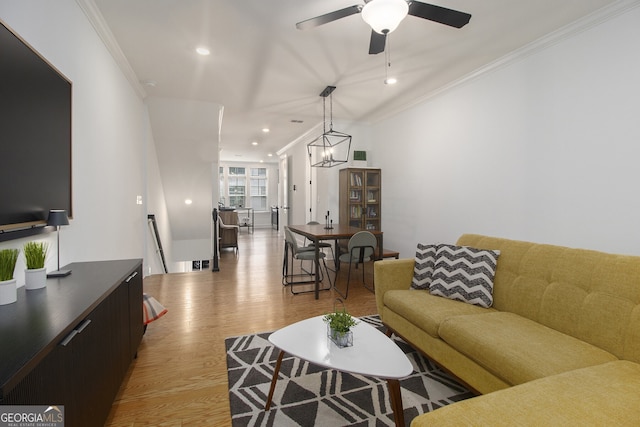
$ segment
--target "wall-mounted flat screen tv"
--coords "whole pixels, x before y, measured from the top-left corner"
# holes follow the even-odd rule
[[[0,20],[0,235],[11,234],[15,231],[41,227],[45,223],[50,209],[65,209],[70,217],[72,216],[71,136],[72,132],[72,83]]]

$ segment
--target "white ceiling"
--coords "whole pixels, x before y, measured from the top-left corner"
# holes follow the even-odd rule
[[[363,2],[356,0],[77,0],[147,102],[174,239],[206,238],[210,228],[211,188],[215,179],[206,177],[207,161],[215,162],[218,137],[221,161],[277,162],[277,151],[321,122],[323,115],[321,92],[327,85],[338,86],[333,95],[333,119],[373,122],[399,112],[509,54],[606,6],[619,3],[623,0],[438,0],[435,4],[472,14],[469,24],[460,30],[409,15],[389,37],[387,48],[390,54],[391,72],[400,81],[394,86],[385,86],[385,54],[368,55],[371,30],[358,14],[308,30],[296,30],[297,22]],[[211,55],[204,57],[194,53],[197,46],[209,47]],[[198,201],[198,206],[185,207],[183,200],[189,196]],[[224,109],[220,130],[218,126],[220,106]],[[267,126],[270,133],[261,132]]]
[[[156,87],[144,86],[147,96],[205,101],[225,106],[221,134],[221,159],[247,161],[276,161],[268,157],[322,120],[322,99],[318,95],[328,85],[338,86],[333,95],[333,114],[336,119],[375,121],[396,112],[489,63],[612,2],[616,0],[438,0],[435,4],[472,14],[471,22],[460,30],[411,16],[407,17],[390,36],[391,70],[400,79],[396,86],[384,86],[384,54],[368,55],[370,29],[358,14],[309,30],[297,30],[294,23],[364,1],[353,0],[94,0],[139,80],[156,82]],[[202,44],[212,50],[209,57],[199,57],[194,49]],[[268,126],[272,131],[266,135],[260,130]],[[301,125],[290,120],[304,120]]]

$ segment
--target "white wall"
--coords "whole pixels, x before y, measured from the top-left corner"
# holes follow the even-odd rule
[[[146,129],[147,119],[142,100],[126,79],[78,5],[72,0],[49,1],[45,0],[0,1],[0,18],[73,82],[72,176],[74,217],[70,225],[61,229],[61,264],[79,261],[132,258],[143,258],[146,227],[146,206],[136,204],[137,195],[144,195],[146,140],[148,136]],[[46,266],[54,270],[56,253],[54,249]],[[9,241],[0,247],[19,247],[23,241]]]
[[[173,240],[171,232],[171,226],[164,194],[164,189],[157,159],[156,149],[151,136],[152,134],[150,122],[146,120],[148,136],[147,141],[147,153],[146,174],[147,178],[146,195],[145,199],[148,213],[155,215],[158,230],[168,272],[175,272],[180,271],[181,264],[174,261],[172,244]],[[148,222],[145,232],[146,255],[144,272],[147,275],[164,273],[161,257],[156,244],[152,225]]]
[[[620,253],[640,254],[640,199],[637,195],[640,178],[640,77],[640,9],[636,8],[623,15],[581,32],[554,45],[466,83],[374,126],[372,161],[383,169],[383,226],[386,247],[400,250],[402,257],[412,257],[417,243],[454,242],[461,233],[469,232]]]
[[[288,218],[288,224],[303,224],[307,222],[307,212],[309,201],[309,194],[308,157],[306,143],[299,143],[287,150],[289,174],[288,177],[289,193],[288,191],[289,198],[288,205],[289,209]],[[287,214],[283,210],[282,215]]]

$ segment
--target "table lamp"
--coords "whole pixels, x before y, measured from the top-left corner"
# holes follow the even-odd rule
[[[63,277],[67,276],[71,274],[71,270],[60,270],[60,252],[59,227],[62,225],[69,225],[69,222],[67,214],[65,210],[50,210],[47,222],[47,226],[55,226],[57,234],[57,271],[48,272],[47,277]]]

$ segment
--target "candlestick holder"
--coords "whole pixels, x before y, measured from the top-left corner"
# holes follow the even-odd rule
[[[329,230],[333,229],[332,222],[332,221],[330,218],[330,213],[331,212],[327,211],[327,215],[325,217],[325,229]]]

